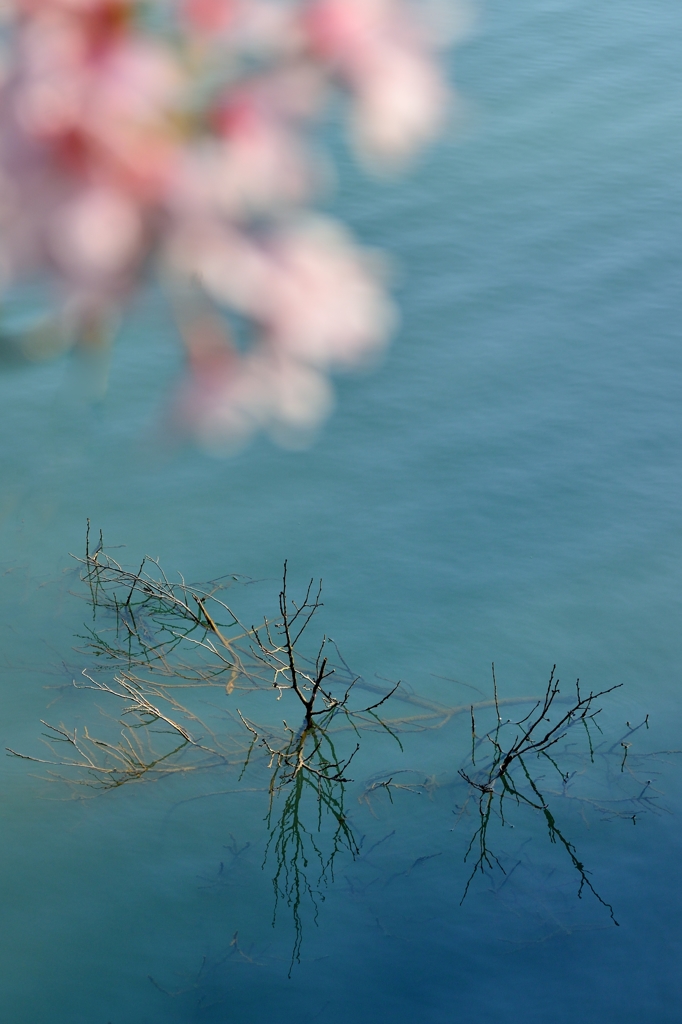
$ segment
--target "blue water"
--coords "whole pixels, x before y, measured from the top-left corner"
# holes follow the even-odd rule
[[[318,574],[325,580],[324,626],[362,677],[403,678],[418,693],[449,704],[468,703],[473,685],[489,695],[491,660],[505,697],[538,693],[555,662],[562,677],[595,689],[624,684],[604,701],[603,728],[610,737],[649,714],[650,730],[638,734],[632,753],[681,748],[680,635],[682,353],[679,322],[682,8],[671,0],[594,5],[573,0],[490,1],[478,11],[477,31],[452,54],[452,74],[463,101],[448,135],[403,182],[368,182],[334,141],[341,163],[339,191],[330,204],[368,244],[391,251],[403,323],[384,364],[366,376],[339,379],[337,408],[309,451],[284,452],[262,438],[231,460],[162,446],[153,426],[181,363],[169,316],[153,290],[139,300],[116,346],[106,397],[94,406],[77,391],[70,363],[4,370],[0,382],[4,443],[1,449],[2,745],[41,754],[39,719],[89,724],[98,713],[67,686],[88,661],[72,649],[86,612],[67,552],[82,552],[86,516],[132,564],[147,552],[195,581],[234,571],[264,581],[239,597],[251,613],[272,611],[284,558],[296,583]],[[272,929],[272,885],[263,864],[263,794],[228,794],[221,773],[95,794],[46,781],[24,761],[2,764],[2,1019],[23,1024],[156,1024],[160,1022],[485,1022],[677,1024],[680,1013],[680,756],[641,762],[638,776],[654,779],[662,809],[633,821],[567,810],[561,820],[620,926],[588,892],[578,901],[575,872],[534,815],[521,813],[495,841],[510,877],[496,871],[477,877],[462,907],[469,822],[455,822],[467,788],[455,773],[468,744],[468,722],[458,718],[442,730],[406,737],[404,754],[388,739],[365,744],[349,793],[350,817],[374,854],[340,862],[316,923],[306,908],[302,960],[288,979],[292,924],[283,912]],[[358,802],[367,779],[406,768],[437,777],[433,792]],[[580,769],[598,790],[626,783],[583,760]]]

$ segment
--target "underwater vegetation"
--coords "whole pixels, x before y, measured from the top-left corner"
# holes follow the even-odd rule
[[[43,720],[46,756],[8,749],[8,753],[41,767],[52,781],[94,791],[212,772],[263,805],[263,868],[270,872],[274,898],[273,923],[284,906],[291,915],[293,938],[289,971],[300,961],[306,912],[315,918],[339,867],[368,854],[353,808],[359,805],[374,815],[382,804],[440,793],[449,803],[454,832],[468,836],[461,853],[470,870],[460,898],[463,903],[478,875],[511,874],[496,850],[504,830],[537,819],[576,875],[578,898],[589,892],[617,926],[616,910],[598,889],[561,817],[566,807],[634,823],[644,812],[657,811],[659,793],[643,772],[661,752],[634,753],[633,740],[649,729],[649,718],[608,738],[599,725],[604,702],[619,686],[585,692],[578,680],[570,693],[561,690],[555,667],[539,696],[500,697],[493,665],[493,697],[447,707],[427,698],[403,682],[369,681],[351,671],[333,639],[325,634],[311,642],[311,627],[322,608],[322,584],[310,581],[296,600],[285,561],[276,612],[253,625],[238,614],[233,598],[252,581],[227,575],[197,587],[178,573],[171,579],[156,560],[146,555],[136,569],[120,564],[99,540],[93,548],[88,524],[85,555],[78,558],[80,586],[92,612],[76,650],[89,662],[72,684],[89,703],[82,728]],[[444,736],[450,769],[444,773],[427,762],[406,767],[405,753],[415,733]],[[396,767],[356,780],[360,751],[382,738],[393,747]],[[470,742],[463,747],[446,732],[455,721],[470,722]],[[256,954],[242,949],[235,932],[227,956],[253,963]],[[598,795],[588,780],[608,781],[607,796]],[[250,845],[230,836],[235,859]],[[349,785],[356,786],[357,801],[349,802]],[[438,853],[416,859],[410,870]],[[198,978],[213,968],[204,962]]]

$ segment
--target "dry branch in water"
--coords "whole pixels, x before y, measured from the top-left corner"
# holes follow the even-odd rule
[[[471,705],[471,752],[466,767],[459,768],[459,774],[475,796],[479,824],[466,851],[465,860],[476,850],[475,864],[464,889],[463,902],[476,874],[496,866],[504,872],[501,862],[489,847],[489,831],[492,820],[497,819],[503,827],[506,823],[505,810],[508,803],[538,812],[545,820],[550,841],[563,847],[579,877],[578,897],[587,889],[608,910],[612,920],[617,925],[612,906],[601,897],[588,877],[589,873],[577,855],[575,847],[559,827],[545,795],[548,791],[538,767],[549,766],[561,779],[563,797],[574,774],[561,767],[558,744],[578,727],[587,740],[590,761],[594,762],[596,747],[592,729],[600,730],[596,720],[602,709],[595,702],[623,685],[618,684],[598,692],[583,694],[576,680],[574,698],[560,698],[559,679],[555,677],[556,665],[552,669],[544,696],[535,702],[530,712],[518,720],[502,719],[493,664],[493,683],[496,724],[480,736],[476,730],[475,706]],[[632,808],[645,808],[650,802],[646,783],[639,796],[627,799],[629,813],[616,811],[615,816],[635,819]],[[560,710],[558,705],[561,700],[570,704],[567,710]],[[624,764],[628,748],[621,741],[620,746],[625,747]],[[613,754],[616,743],[605,753]],[[599,804],[585,799],[584,803]],[[648,717],[642,725],[648,726]]]
[[[266,860],[271,851],[277,864],[273,881],[276,914],[280,898],[292,909],[296,934],[291,963],[299,961],[302,936],[301,901],[307,895],[316,908],[320,885],[333,877],[335,859],[343,849],[355,858],[360,849],[345,810],[345,784],[349,782],[347,771],[360,746],[361,733],[366,726],[384,726],[376,712],[398,689],[398,682],[378,700],[359,708],[350,707],[350,697],[359,677],[342,680],[338,693],[331,692],[336,670],[331,667],[327,651],[337,651],[334,641],[324,635],[313,662],[300,660],[296,647],[320,607],[321,581],[315,591],[311,580],[300,605],[290,599],[287,588],[287,565],[285,561],[282,588],[279,597],[280,620],[273,622],[266,620],[260,629],[252,629],[257,645],[256,655],[273,680],[279,698],[288,691],[295,695],[304,718],[298,730],[283,722],[284,732],[277,734],[257,726],[239,713],[239,717],[253,738],[244,766],[244,772],[255,747],[265,751],[271,773],[269,785],[270,802],[267,821],[270,834],[266,849]],[[333,736],[340,725],[349,726],[356,740],[353,749],[341,753]],[[324,850],[320,839],[324,820],[331,824]],[[277,799],[282,801],[277,814]]]
[[[8,753],[47,768],[49,776],[102,790],[206,770],[234,773],[237,789],[246,772],[257,772],[256,789],[269,795],[264,814],[267,830],[264,862],[274,861],[275,916],[282,901],[292,912],[295,934],[291,964],[300,960],[304,902],[311,903],[315,916],[324,885],[333,880],[335,863],[341,853],[354,858],[360,847],[345,803],[351,768],[367,732],[382,732],[402,747],[400,734],[441,728],[464,713],[471,719],[471,750],[459,772],[475,804],[478,822],[464,859],[477,855],[463,898],[477,873],[502,865],[488,842],[492,822],[504,823],[508,807],[526,808],[545,820],[550,840],[564,849],[579,877],[579,896],[587,888],[615,919],[612,907],[596,891],[574,847],[559,826],[549,799],[572,799],[614,817],[631,818],[654,805],[654,790],[634,773],[638,755],[630,752],[633,734],[649,722],[631,728],[611,746],[596,740],[598,701],[618,687],[583,694],[577,682],[574,696],[562,696],[553,670],[543,696],[499,699],[493,666],[493,698],[449,707],[416,694],[399,682],[382,686],[353,675],[330,636],[308,647],[308,629],[322,607],[320,585],[311,580],[298,602],[291,597],[286,561],[275,616],[246,626],[225,597],[244,580],[231,575],[202,586],[189,585],[182,575],[171,581],[156,560],[146,555],[137,569],[126,568],[105,551],[101,533],[93,551],[88,521],[85,556],[78,559],[92,612],[80,650],[96,661],[97,669],[86,669],[73,687],[101,700],[105,734],[95,735],[90,724],[80,728],[43,722],[49,756],[39,757],[8,749]],[[577,729],[586,737],[589,759],[616,763],[618,778],[633,779],[640,789],[637,796],[604,802],[573,796],[567,763],[577,755],[563,744]],[[374,799],[400,792],[431,795],[438,784],[433,774],[404,768],[374,774],[358,797],[374,815]],[[388,701],[409,704],[409,712],[389,719],[381,710]],[[537,766],[549,767],[561,782],[560,794],[549,789]],[[523,718],[502,720],[502,708],[532,704]],[[253,704],[274,696],[280,724],[272,724],[273,703],[256,712]],[[479,735],[476,718],[494,712],[494,726]]]
[[[354,857],[359,847],[345,811],[345,788],[351,763],[367,730],[386,729],[377,711],[398,690],[398,682],[366,703],[350,703],[358,678],[351,675],[332,640],[325,635],[311,658],[302,651],[308,628],[321,607],[321,584],[309,583],[300,603],[290,597],[286,561],[278,605],[279,615],[248,628],[225,601],[226,578],[203,587],[189,585],[182,576],[172,582],[155,559],[146,556],[136,570],[125,567],[105,551],[102,536],[92,551],[88,524],[85,556],[79,559],[93,617],[85,635],[83,651],[99,660],[98,672],[85,670],[75,687],[105,699],[107,708],[118,705],[118,713],[104,715],[117,734],[112,738],[95,737],[89,729],[78,730],[45,723],[49,758],[8,752],[49,768],[52,778],[75,773],[76,784],[109,789],[130,782],[211,768],[240,769],[239,780],[250,767],[269,773],[266,818],[269,835],[265,855],[274,857],[275,914],[280,899],[292,909],[296,935],[291,964],[299,959],[302,936],[301,899],[309,896],[316,909],[321,885],[333,877],[334,861],[342,849]],[[239,707],[217,707],[226,736],[218,735],[192,707],[179,699],[179,691],[213,693],[217,686],[226,698],[272,693],[297,723],[294,727],[284,720],[281,729],[259,724]]]

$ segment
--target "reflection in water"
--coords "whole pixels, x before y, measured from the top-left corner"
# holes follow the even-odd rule
[[[272,774],[269,782],[268,839],[265,858],[272,852],[276,865],[273,881],[276,916],[278,901],[283,898],[292,911],[296,935],[291,961],[299,960],[302,937],[301,900],[307,894],[317,910],[319,887],[333,877],[335,859],[343,849],[355,857],[360,848],[345,811],[345,785],[348,781],[347,770],[360,748],[360,733],[377,726],[391,732],[375,712],[392,696],[399,684],[375,702],[358,710],[350,708],[349,701],[358,678],[341,679],[341,688],[335,696],[330,685],[337,670],[329,666],[328,649],[336,650],[335,643],[325,636],[320,644],[311,670],[298,654],[297,645],[320,606],[321,583],[313,597],[312,580],[300,605],[290,601],[287,594],[287,567],[285,563],[282,589],[279,596],[280,620],[253,631],[257,647],[253,651],[273,677],[273,685],[281,694],[293,691],[305,713],[303,723],[297,732],[284,721],[284,732],[276,733],[238,715],[252,738],[242,774],[246,771],[254,746],[265,749]],[[353,750],[341,750],[342,738],[335,735],[345,727],[356,738]],[[323,819],[332,824],[330,831],[323,833]],[[322,835],[326,837],[326,849],[322,844]]]
[[[264,865],[272,864],[275,903],[273,925],[281,902],[290,909],[295,933],[288,971],[301,959],[304,900],[315,917],[340,855],[369,864],[368,855],[394,834],[395,830],[366,849],[349,816],[346,799],[350,767],[368,733],[382,734],[401,749],[410,733],[438,732],[464,715],[471,720],[471,747],[456,772],[453,756],[449,771],[439,774],[433,765],[374,774],[365,783],[357,799],[375,816],[383,801],[399,794],[433,795],[466,784],[469,793],[457,809],[459,823],[474,814],[474,827],[463,860],[474,860],[461,901],[478,874],[489,875],[496,867],[508,878],[520,862],[506,866],[492,847],[491,829],[540,817],[546,825],[550,841],[564,850],[579,878],[578,896],[588,889],[616,922],[613,907],[600,895],[556,815],[556,802],[635,822],[642,812],[656,809],[653,783],[640,772],[657,754],[635,755],[630,749],[635,733],[648,728],[648,718],[609,743],[600,731],[598,701],[618,687],[582,694],[578,681],[573,696],[562,696],[554,670],[541,697],[499,698],[493,667],[493,699],[448,707],[426,699],[397,682],[383,687],[353,675],[332,640],[325,635],[310,656],[306,652],[307,629],[321,608],[321,588],[310,583],[299,603],[290,597],[285,563],[277,617],[247,627],[225,599],[229,590],[250,581],[227,576],[200,587],[170,580],[155,560],[145,557],[137,570],[122,566],[99,544],[91,551],[89,529],[81,573],[93,619],[80,640],[99,667],[85,671],[74,686],[106,700],[102,731],[44,722],[49,757],[10,753],[45,766],[51,778],[67,779],[76,785],[108,790],[132,782],[217,769],[234,777],[234,792],[243,792],[246,773],[256,784],[248,790],[266,795]],[[222,963],[261,963],[264,953],[241,946],[236,932]],[[176,991],[153,983],[171,996],[196,990],[217,967],[204,961],[194,981]],[[417,857],[411,866],[384,879],[386,886],[440,853]],[[610,790],[606,797],[594,791],[596,773],[588,767],[597,765]],[[384,705],[407,704],[410,712],[388,718]],[[502,709],[514,704],[524,708],[521,717],[503,719]],[[249,847],[231,836],[234,860]],[[365,704],[355,700],[360,688],[373,694]],[[478,723],[489,715],[493,725],[481,731]],[[226,696],[235,702],[234,712],[223,703]]]
[[[571,776],[556,760],[557,744],[565,740],[575,726],[584,728],[592,758],[594,749],[590,727],[594,728],[601,709],[594,704],[601,697],[619,688],[620,684],[586,696],[581,695],[579,679],[576,683],[576,695],[569,708],[563,714],[558,711],[559,681],[553,667],[543,699],[538,701],[527,715],[516,721],[503,722],[499,707],[496,678],[493,664],[493,679],[496,725],[481,737],[477,737],[474,708],[471,708],[471,768],[459,768],[459,774],[477,795],[479,825],[469,845],[465,860],[475,847],[477,854],[473,870],[467,882],[464,898],[476,873],[501,864],[487,843],[491,815],[495,806],[500,822],[504,825],[504,803],[515,802],[517,806],[523,804],[541,813],[546,820],[550,841],[564,847],[580,877],[578,897],[586,887],[608,909],[613,921],[617,925],[612,907],[599,896],[589,879],[583,864],[577,858],[573,844],[567,840],[559,828],[543,794],[537,772],[532,771],[533,764],[548,762],[567,786]],[[484,749],[484,764],[476,770],[476,749]],[[627,750],[625,746],[624,766]]]
[[[299,960],[302,937],[301,900],[308,896],[316,909],[321,887],[333,878],[334,861],[342,849],[354,857],[360,850],[345,811],[346,770],[360,748],[361,734],[377,728],[394,735],[376,713],[398,688],[397,684],[367,705],[354,707],[349,703],[358,678],[351,676],[333,641],[324,636],[313,660],[299,653],[299,647],[315,614],[322,608],[320,585],[315,592],[311,581],[301,603],[289,599],[286,562],[277,618],[247,628],[222,598],[227,583],[218,580],[203,588],[171,582],[157,563],[146,557],[136,571],[125,568],[104,551],[102,538],[91,553],[88,527],[82,577],[88,588],[94,619],[84,638],[86,651],[119,667],[113,676],[86,671],[76,688],[89,690],[120,704],[119,712],[108,720],[119,737],[98,735],[44,722],[50,758],[27,758],[55,769],[77,769],[75,783],[108,790],[138,780],[219,767],[240,767],[237,783],[242,780],[256,750],[263,751],[269,769],[266,858],[274,858],[275,914],[280,898],[292,909],[296,937],[291,960]],[[179,691],[195,691],[219,687],[228,695],[275,690],[278,700],[293,700],[295,714],[303,711],[303,722],[296,730],[284,720],[283,729],[248,718],[239,708],[226,721],[242,727],[220,736],[193,709],[194,701],[179,697]],[[334,652],[342,664],[332,668],[327,652]]]

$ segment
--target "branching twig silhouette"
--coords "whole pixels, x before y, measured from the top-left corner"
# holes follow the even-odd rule
[[[551,841],[563,848],[579,878],[578,896],[588,889],[615,919],[612,907],[598,894],[574,846],[556,822],[554,798],[567,797],[604,814],[636,820],[638,812],[654,808],[656,795],[651,778],[644,781],[635,774],[641,756],[631,750],[634,735],[649,722],[632,727],[610,746],[598,736],[599,700],[619,687],[583,694],[577,681],[574,696],[561,696],[554,668],[542,697],[500,698],[493,666],[493,698],[450,707],[412,692],[400,682],[381,685],[353,675],[330,636],[308,648],[308,629],[322,607],[322,584],[310,580],[300,601],[292,600],[285,561],[277,615],[247,627],[224,599],[228,576],[201,587],[188,584],[182,575],[172,583],[156,559],[146,556],[135,570],[126,568],[105,551],[101,534],[93,551],[88,522],[85,556],[79,559],[93,612],[81,649],[98,660],[98,670],[86,670],[72,686],[104,701],[109,732],[96,737],[91,726],[71,727],[43,722],[49,755],[41,758],[8,748],[9,754],[47,767],[50,778],[74,777],[77,784],[103,789],[210,768],[237,771],[265,770],[267,836],[263,863],[273,862],[274,915],[283,902],[292,912],[295,933],[290,968],[300,960],[306,900],[316,916],[324,885],[333,880],[338,855],[357,856],[360,846],[345,804],[349,773],[366,733],[380,731],[401,745],[401,734],[443,727],[462,714],[471,720],[471,750],[459,773],[476,805],[478,824],[464,857],[474,864],[461,899],[465,898],[477,873],[503,865],[488,841],[491,823],[504,822],[508,806],[527,809],[543,817]],[[604,758],[613,778],[636,781],[638,793],[619,802],[572,795],[576,772],[566,770],[566,759],[574,756],[564,742],[577,728],[586,740],[590,762]],[[371,810],[379,793],[433,793],[436,777],[404,767],[372,776],[358,799]],[[262,724],[251,704],[230,709],[226,698],[239,693],[259,702],[274,690],[283,725]],[[213,714],[221,724],[211,729],[195,703],[207,687]],[[411,705],[410,714],[386,718],[382,706],[391,698]],[[535,766],[548,767],[562,783],[559,794],[549,788]],[[503,708],[524,704],[532,709],[519,719],[503,718]],[[494,712],[494,726],[478,735],[477,717]],[[360,689],[370,692],[363,703],[355,700]]]
[[[275,914],[282,899],[292,910],[295,934],[292,964],[300,959],[302,932],[302,898],[309,897],[316,909],[322,886],[333,877],[335,859],[343,850],[355,857],[359,847],[345,811],[345,784],[364,731],[381,729],[400,742],[394,730],[385,725],[377,712],[401,684],[395,683],[364,705],[351,706],[352,692],[359,679],[351,674],[331,638],[324,636],[309,658],[303,650],[309,625],[321,607],[321,583],[309,582],[301,602],[290,598],[286,561],[278,603],[279,616],[247,628],[220,595],[224,585],[190,586],[180,574],[178,582],[171,582],[156,559],[146,556],[135,570],[126,568],[105,551],[101,533],[95,549],[91,550],[88,522],[85,557],[79,559],[93,612],[93,625],[88,627],[85,650],[101,660],[98,673],[86,670],[74,686],[103,698],[107,706],[118,705],[118,715],[105,715],[119,733],[112,738],[97,737],[86,727],[80,730],[44,723],[50,757],[7,752],[35,763],[65,770],[80,784],[104,789],[176,772],[241,765],[240,780],[256,755],[269,773],[265,860],[274,859]],[[282,706],[303,719],[296,730],[284,721],[282,730],[256,724],[250,715],[218,707],[228,738],[217,737],[193,710],[177,698],[178,688],[214,687],[217,683],[227,692],[275,692]],[[61,756],[62,744],[69,746],[69,755]],[[107,676],[107,664],[115,667]]]
[[[575,695],[566,711],[560,710],[556,707],[559,696],[559,679],[555,677],[556,665],[552,669],[544,695],[522,719],[515,721],[502,719],[493,664],[494,707],[496,714],[496,725],[481,736],[477,736],[474,706],[471,707],[471,731],[472,741],[470,767],[459,769],[459,774],[477,795],[478,826],[465,853],[465,862],[476,850],[476,858],[462,897],[463,902],[477,873],[496,866],[504,872],[501,862],[491,850],[488,839],[489,827],[493,816],[505,825],[505,801],[510,799],[518,806],[523,805],[541,813],[547,824],[550,841],[563,846],[579,876],[579,898],[587,888],[609,912],[614,924],[618,924],[612,906],[601,897],[589,879],[587,870],[577,856],[575,848],[560,829],[543,793],[537,776],[528,766],[540,760],[558,773],[565,789],[571,774],[562,769],[553,749],[576,726],[583,728],[587,737],[590,758],[593,762],[595,750],[591,727],[599,728],[596,719],[602,710],[594,702],[619,688],[618,684],[597,692],[581,693],[579,679],[575,685]],[[482,751],[483,763],[477,767],[476,755]]]
[[[335,859],[342,850],[355,857],[360,849],[345,809],[345,785],[350,781],[347,770],[360,748],[362,728],[377,725],[399,740],[375,712],[398,690],[399,682],[372,704],[353,709],[349,701],[358,677],[336,681],[326,652],[336,643],[324,635],[314,659],[301,658],[297,646],[320,607],[321,585],[310,581],[300,604],[290,599],[287,590],[287,566],[285,562],[279,602],[280,618],[251,631],[257,646],[253,653],[270,673],[279,698],[292,693],[303,712],[303,721],[296,731],[284,721],[282,734],[260,727],[239,712],[239,717],[253,739],[242,771],[246,771],[254,749],[259,748],[266,756],[270,776],[267,821],[269,836],[264,860],[273,855],[276,866],[273,881],[276,917],[279,900],[284,900],[293,913],[295,937],[290,966],[299,961],[304,926],[301,908],[303,897],[309,897],[316,915],[321,883],[333,879]],[[334,738],[340,725],[350,726],[355,744],[341,753]],[[341,689],[334,693],[334,686],[340,684]]]

